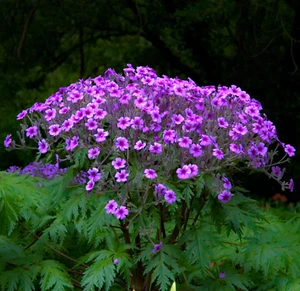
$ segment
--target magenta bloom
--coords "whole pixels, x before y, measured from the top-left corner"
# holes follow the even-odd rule
[[[145,177],[149,179],[153,179],[157,178],[157,176],[156,172],[152,169],[145,169],[144,172]]]
[[[94,188],[95,182],[93,180],[89,180],[86,186],[86,190],[89,191],[90,191]]]
[[[221,202],[226,203],[230,201],[232,197],[232,193],[231,192],[227,190],[223,190],[218,196],[218,198]]]
[[[185,165],[181,168],[179,168],[176,170],[177,176],[179,179],[188,179],[190,176],[191,172],[190,168],[186,165]]]
[[[23,119],[27,114],[28,111],[27,110],[23,110],[22,112],[17,115],[17,120]]]
[[[115,210],[115,212],[113,213],[117,219],[122,220],[126,218],[126,217],[129,213],[128,209],[124,206],[120,206],[120,208]]]
[[[288,144],[286,146],[285,144],[284,150],[288,155],[289,156],[291,157],[295,155],[295,148],[292,146]]]
[[[117,182],[126,182],[129,175],[129,173],[124,170],[120,170],[122,171],[116,173],[115,176]]]
[[[113,262],[114,266],[115,265],[118,263],[119,259],[117,258],[115,258]]]
[[[164,196],[166,193],[167,189],[164,185],[159,183],[160,184],[155,185],[154,189],[155,193],[156,193],[161,196]]]
[[[202,134],[202,137],[200,143],[201,146],[207,146],[211,144],[211,140],[210,140],[209,136],[205,135]]]
[[[161,248],[163,244],[163,242],[158,243],[160,244],[155,244],[153,249],[152,252],[153,253],[154,253],[158,252]]]
[[[174,191],[172,190],[166,190],[165,193],[164,198],[167,202],[167,203],[171,204],[176,201],[176,196]]]
[[[38,142],[38,150],[42,153],[46,153],[48,150],[48,145],[45,139],[44,139]]]
[[[258,152],[261,156],[265,156],[267,152],[267,147],[264,146],[266,145],[262,142],[260,142],[257,146],[256,148]]]
[[[142,129],[144,124],[144,120],[139,117],[134,117],[131,122],[131,127],[134,129]]]
[[[175,142],[177,137],[176,133],[175,131],[170,129],[171,130],[164,130],[163,135],[164,142],[167,144],[171,144]]]
[[[88,152],[88,158],[91,159],[96,159],[99,154],[100,154],[100,150],[96,147],[89,149]]]
[[[179,138],[178,141],[178,145],[183,148],[189,148],[192,143],[192,140],[188,137],[181,137],[183,138]]]
[[[26,136],[30,138],[32,138],[37,135],[37,126],[33,126],[26,129]]]
[[[150,145],[149,150],[152,154],[154,154],[158,155],[162,153],[162,145],[159,143],[156,142],[152,145]]]
[[[90,169],[86,172],[89,174],[88,178],[93,181],[96,182],[100,180],[102,176],[99,172],[100,171],[96,168],[91,168],[93,169]]]
[[[117,127],[123,130],[124,130],[131,125],[131,121],[129,117],[120,117],[118,120]]]
[[[219,118],[218,119],[218,124],[220,128],[227,128],[229,124],[227,123],[229,122],[226,122],[225,118],[221,117]]]
[[[291,191],[289,192],[293,192],[294,188],[294,183],[293,179],[290,179],[289,186],[288,184],[288,189]]]
[[[70,131],[71,128],[73,127],[74,123],[73,121],[69,119],[70,120],[65,120],[62,125],[61,128],[61,130],[63,130],[67,132]]]
[[[273,166],[272,168],[272,172],[273,176],[277,177],[278,179],[282,174],[282,172],[279,166]]]
[[[7,135],[4,141],[4,145],[6,148],[9,147],[9,146],[12,142],[11,135],[12,137],[12,134],[8,134],[10,135]]]
[[[97,122],[93,119],[90,118],[85,124],[85,125],[88,129],[89,130],[95,130],[98,126]]]
[[[184,121],[184,117],[182,115],[178,114],[179,115],[173,114],[172,119],[173,122],[178,125],[182,123]]]
[[[123,137],[118,137],[115,142],[115,144],[116,148],[122,150],[120,151],[124,151],[128,149],[129,148],[129,144],[127,139]]]
[[[139,142],[138,140],[134,146],[135,151],[136,150],[140,150],[146,147],[146,143],[141,141],[140,139]]]
[[[198,175],[199,170],[197,165],[193,164],[188,164],[190,165],[186,165],[189,167],[190,171],[189,178],[191,178],[197,175]]]
[[[76,147],[78,146],[79,137],[75,136],[73,137],[71,138],[73,139],[66,139],[66,145],[65,149],[71,151]]]
[[[107,214],[111,213],[114,214],[118,206],[118,204],[114,201],[116,200],[110,200],[105,207],[106,211]]]
[[[228,190],[230,190],[232,187],[231,183],[228,178],[224,177],[222,179],[223,183],[223,187]]]
[[[94,115],[94,119],[98,119],[103,120],[107,114],[107,112],[100,108],[99,108],[95,110]]]
[[[126,163],[126,160],[125,159],[117,158],[116,159],[112,161],[112,163],[113,167],[117,170],[125,167]]]
[[[224,272],[220,272],[219,277],[220,278],[222,279],[225,278],[225,273]]]
[[[198,157],[202,155],[202,150],[200,145],[198,144],[192,144],[189,150],[189,153],[193,155],[194,157]]]
[[[93,135],[96,137],[96,141],[100,143],[105,141],[107,136],[110,134],[106,131],[103,130],[105,129],[99,129],[98,127],[97,132],[97,133]]]
[[[62,131],[61,130],[58,124],[54,124],[50,126],[49,127],[49,134],[53,136],[55,136],[60,135],[58,134]]]
[[[215,156],[218,160],[222,160],[224,158],[224,154],[220,149],[216,148],[214,149],[213,150],[213,156]]]
[[[53,109],[47,109],[45,112],[45,116],[44,116],[47,121],[50,121],[56,117],[56,111],[53,107]]]

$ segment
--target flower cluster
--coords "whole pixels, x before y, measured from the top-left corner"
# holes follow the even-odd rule
[[[25,146],[28,137],[37,143],[37,149],[42,155],[52,151],[58,144],[65,150],[62,154],[72,164],[77,151],[86,148],[90,167],[86,173],[87,178],[86,189],[89,193],[105,186],[115,191],[123,206],[117,207],[117,203],[112,199],[107,205],[107,212],[112,213],[119,219],[124,219],[128,213],[126,206],[133,201],[133,195],[137,195],[144,204],[150,187],[137,187],[142,183],[155,186],[155,193],[165,197],[160,201],[170,204],[176,201],[176,193],[165,186],[163,181],[176,177],[177,180],[195,179],[202,172],[225,173],[227,169],[242,163],[249,168],[262,170],[270,176],[281,183],[284,188],[293,189],[293,181],[281,182],[283,170],[279,166],[295,154],[295,149],[290,145],[282,143],[278,138],[275,127],[262,112],[262,105],[237,86],[197,86],[191,79],[185,80],[165,76],[159,77],[154,70],[148,67],[133,68],[130,64],[124,70],[124,77],[110,68],[102,76],[78,81],[52,95],[43,103],[37,103],[17,115],[17,119],[23,121],[20,134],[21,146]],[[223,177],[223,189],[217,198],[222,202],[228,202],[232,197],[230,181]],[[9,133],[4,142],[5,147],[11,149],[19,147]],[[279,163],[274,160],[278,147],[282,148],[285,155]],[[274,143],[278,144],[274,151],[270,145]]]

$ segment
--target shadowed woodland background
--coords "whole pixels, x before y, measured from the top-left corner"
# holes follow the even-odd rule
[[[268,117],[276,125],[279,137],[283,142],[292,144],[299,152],[300,145],[300,0],[198,0],[193,1],[179,0],[106,0],[0,0],[0,117],[0,139],[3,140],[7,134],[19,130],[19,124],[16,120],[17,113],[31,106],[34,102],[43,101],[61,87],[74,83],[80,78],[95,77],[111,67],[120,72],[129,62],[134,66],[147,65],[154,68],[158,74],[165,74],[171,77],[191,78],[199,85],[237,85],[261,102]],[[280,190],[276,184],[264,177],[249,176],[244,183],[254,193],[268,198]],[[0,169],[3,170],[12,165],[24,166],[34,159],[34,153],[13,151],[8,154],[2,145],[0,151]],[[293,177],[295,181],[295,192],[287,195],[290,201],[299,200],[300,165],[299,166],[299,153],[288,166],[287,177]]]

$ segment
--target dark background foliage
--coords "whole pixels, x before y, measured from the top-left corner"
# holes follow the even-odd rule
[[[74,82],[79,78],[94,77],[103,73],[109,66],[119,72],[130,62],[133,66],[146,65],[152,67],[160,74],[183,78],[191,77],[198,85],[237,85],[261,102],[268,118],[274,122],[281,140],[300,149],[300,87],[300,70],[300,2],[296,0],[174,0],[93,0],[1,0],[0,5],[0,113],[1,117],[0,130],[1,141],[9,133],[13,133],[20,128],[15,118],[17,113],[38,101],[42,101],[62,87]],[[15,152],[7,153],[2,146],[0,152],[0,166],[2,170],[12,165],[24,165],[33,159],[33,153]],[[254,193],[268,197],[281,190],[267,179],[249,177],[245,182]],[[299,154],[288,166],[287,175],[293,177],[296,183],[296,192],[300,177]],[[296,193],[289,196],[291,200],[295,199]]]

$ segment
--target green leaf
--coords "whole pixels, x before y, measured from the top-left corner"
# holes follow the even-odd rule
[[[95,287],[100,288],[105,287],[105,290],[109,290],[110,287],[115,277],[115,267],[113,263],[114,255],[114,251],[103,250],[101,251],[97,251],[90,253],[86,256],[87,258],[85,262],[93,261],[93,263],[85,270],[84,275],[81,282],[84,287],[85,285],[84,291],[92,290],[91,291],[95,290]]]
[[[54,291],[58,291],[65,290],[67,287],[72,288],[73,286],[70,278],[66,271],[66,267],[61,263],[57,261],[53,260],[45,260],[40,263],[40,264],[42,268],[41,271],[41,277],[40,284],[42,291],[49,290]]]
[[[182,196],[188,207],[189,208],[190,208],[190,204],[191,200],[194,195],[193,191],[192,190],[188,185],[187,188],[186,186],[182,192]]]

